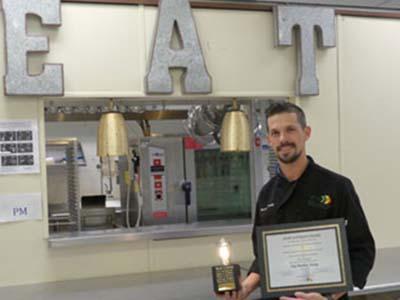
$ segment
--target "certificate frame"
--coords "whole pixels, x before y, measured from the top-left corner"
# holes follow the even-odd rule
[[[261,290],[263,299],[267,299],[293,295],[296,291],[328,293],[351,291],[353,286],[344,219],[326,219],[328,220],[297,223],[292,223],[258,227],[256,229],[258,253],[258,262],[261,279]],[[316,271],[312,271],[316,274],[320,273],[320,278],[312,279],[310,275],[304,275],[307,279],[300,279],[303,273],[312,274],[310,264]],[[305,263],[297,263],[306,256]],[[318,258],[322,260],[311,263],[307,263]],[[296,283],[287,283],[292,277]],[[332,248],[332,244],[336,246],[336,250]],[[330,265],[325,261],[334,262]],[[332,273],[326,270],[335,270]],[[286,252],[288,260],[282,259],[286,257]],[[326,280],[330,277],[332,281]]]

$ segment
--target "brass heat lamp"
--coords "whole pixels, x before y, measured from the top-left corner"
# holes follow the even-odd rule
[[[99,123],[97,135],[97,156],[104,158],[110,156],[123,156],[128,154],[128,144],[127,131],[125,123],[123,116],[120,112],[114,110],[114,104],[113,100],[110,100],[110,111],[102,114]]]
[[[250,131],[249,122],[247,117],[245,113],[239,109],[236,99],[233,99],[233,107],[232,111],[226,113],[223,120],[221,128],[221,144],[220,146],[221,152],[249,152],[251,147],[250,146]]]
[[[115,174],[115,161],[120,156],[128,156],[128,141],[127,130],[124,119],[122,114],[114,109],[114,103],[111,98],[109,106],[109,111],[102,114],[99,123],[97,134],[97,154],[100,158],[102,170],[102,176],[105,176],[109,178],[109,185],[106,192],[107,194],[111,194],[113,189],[112,182],[112,178]]]

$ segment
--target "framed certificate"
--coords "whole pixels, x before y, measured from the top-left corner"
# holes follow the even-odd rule
[[[258,260],[261,278],[262,297],[267,299],[286,295],[287,296],[293,295],[297,291],[328,293],[349,291],[353,288],[345,227],[343,219],[330,219],[321,221],[285,224],[261,227],[257,227]]]

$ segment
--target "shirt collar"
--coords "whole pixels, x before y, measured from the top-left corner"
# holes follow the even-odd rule
[[[276,173],[279,178],[284,180],[288,182],[294,182],[298,181],[302,178],[307,174],[309,173],[312,168],[315,164],[315,163],[312,157],[308,155],[307,154],[308,163],[305,170],[304,171],[298,179],[293,181],[289,181],[285,175],[283,173],[280,168],[279,164],[277,165],[277,169]]]

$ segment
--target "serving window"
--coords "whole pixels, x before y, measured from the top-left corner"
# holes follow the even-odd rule
[[[49,101],[45,104],[47,179],[50,245],[59,246],[78,243],[142,239],[160,239],[240,232],[250,232],[256,195],[264,182],[270,177],[276,161],[265,140],[264,111],[271,100],[239,99],[239,107],[247,116],[250,126],[251,152],[221,152],[221,127],[225,114],[232,109],[231,100],[162,102],[162,101],[145,102],[116,100],[111,107],[106,100],[70,102]],[[99,157],[97,152],[99,119],[111,111],[123,115],[127,134],[128,155]]]

